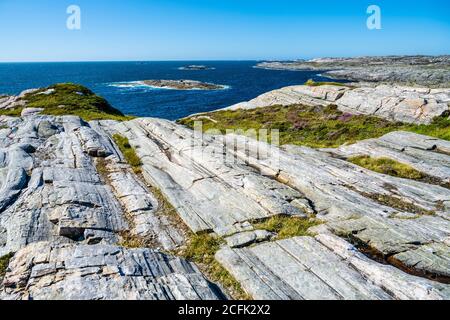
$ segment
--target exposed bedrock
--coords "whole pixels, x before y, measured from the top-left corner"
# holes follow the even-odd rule
[[[439,181],[448,182],[450,157],[448,141],[405,132],[394,132],[379,138],[331,149],[320,150],[296,146],[275,147],[240,135],[204,135],[166,120],[146,118],[123,122],[111,121],[82,122],[78,117],[34,116],[19,118],[0,117],[0,256],[13,252],[0,294],[3,299],[208,299],[223,298],[218,289],[204,278],[194,264],[157,250],[174,250],[187,243],[186,234],[159,210],[161,196],[173,206],[181,219],[195,233],[207,232],[225,239],[216,258],[241,284],[245,291],[256,299],[450,299],[450,189],[443,184],[404,179],[377,173],[350,163],[347,158],[356,155],[388,157],[407,164]],[[279,239],[276,232],[256,229],[256,222],[280,215],[295,218],[314,217],[324,224],[311,228],[308,236]],[[141,162],[142,177],[133,171],[113,139],[116,134],[126,137]],[[139,249],[123,248],[124,234],[141,240]]]
[[[356,114],[372,115],[394,121],[421,124],[428,124],[436,117],[449,112],[450,94],[450,89],[434,89],[379,85],[375,87],[366,87],[354,88],[342,86],[330,85],[315,86],[300,85],[286,87],[266,93],[250,101],[236,104],[226,109],[232,110],[241,109],[250,109],[278,105],[286,106],[296,104],[302,104],[310,106],[326,106],[332,104],[336,105],[341,111]]]
[[[1,298],[6,299],[211,299],[223,297],[218,289],[204,278],[195,266],[182,259],[160,253],[154,249],[127,249],[117,246],[125,240],[124,234],[139,239],[155,248],[170,250],[177,248],[185,241],[184,236],[163,217],[156,214],[159,204],[155,197],[135,175],[110,137],[94,122],[89,124],[74,116],[55,117],[49,116],[31,116],[20,119],[4,117],[0,118],[0,208],[0,256],[15,253],[5,276]]]
[[[197,232],[212,230],[223,236],[238,233],[232,238],[228,238],[228,244],[233,247],[244,247],[249,243],[261,241],[244,222],[280,214],[291,214],[295,216],[314,214],[328,225],[333,232],[356,245],[369,247],[375,258],[383,259],[407,273],[448,282],[448,244],[450,233],[449,215],[450,211],[450,190],[441,186],[379,174],[334,157],[332,150],[321,151],[303,147],[287,146],[280,149],[240,136],[205,136],[202,141],[191,131],[164,120],[150,119],[139,119],[130,122],[117,124],[111,127],[113,131],[127,136],[141,158],[146,179],[157,185],[176,207],[186,224]],[[438,148],[445,149],[446,141],[398,132],[405,144],[422,145],[423,158],[433,158]],[[236,161],[225,165],[220,161],[226,154]],[[389,139],[398,140],[391,134],[379,139],[380,143]],[[442,162],[448,161],[449,156],[444,153],[439,153]],[[422,167],[425,173],[432,174],[432,170]],[[261,198],[269,198],[271,202],[261,202]],[[263,239],[270,239],[270,235],[264,235]],[[259,183],[247,183],[253,179]],[[260,186],[272,186],[261,190]]]
[[[376,262],[368,258],[347,242],[331,234],[321,234],[315,237],[299,237],[262,244],[247,248],[235,249],[225,247],[218,252],[216,257],[242,284],[256,299],[265,299],[286,300],[290,299],[323,300],[374,300],[381,299],[385,300],[396,299],[426,299],[435,300],[448,299],[450,286],[407,274],[394,267]]]
[[[267,62],[259,63],[257,67],[266,69],[302,71],[303,70],[317,70],[324,76],[338,79],[342,79],[365,82],[397,84],[408,84],[438,87],[449,87],[450,83],[450,55],[443,55],[441,56],[391,56],[369,57],[343,58],[319,58],[306,61],[302,60],[289,62]]]
[[[117,124],[111,128],[127,137],[141,159],[144,178],[159,188],[174,206],[187,225],[195,232],[212,230],[221,236],[244,230],[240,223],[251,220],[260,219],[282,214],[286,215],[305,216],[305,210],[312,210],[301,193],[275,180],[266,178],[237,158],[225,161],[226,154],[221,136],[196,137],[193,131],[165,120],[149,119],[139,119]]]
[[[57,245],[44,242],[38,242],[28,246],[17,253],[10,264],[10,271],[6,274],[3,284],[5,288],[0,298],[7,299],[62,300],[194,300],[202,299],[213,300],[224,298],[219,289],[205,279],[196,266],[181,259],[149,249],[126,249],[111,245],[83,245],[65,244]]]

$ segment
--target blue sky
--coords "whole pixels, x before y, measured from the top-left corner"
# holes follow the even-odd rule
[[[407,1],[379,0],[314,1],[294,0],[146,0],[0,0],[0,61],[87,61],[110,60],[222,60],[285,59],[337,56],[400,54],[450,54],[450,0]],[[75,31],[66,29],[66,8],[72,4],[78,5],[82,12],[82,29]],[[382,9],[382,30],[370,30],[366,28],[367,6],[377,4]]]

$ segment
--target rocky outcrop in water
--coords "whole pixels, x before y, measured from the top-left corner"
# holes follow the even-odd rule
[[[185,66],[178,68],[178,70],[193,71],[213,70],[216,68],[212,67],[211,67],[203,65],[187,65],[189,66]]]
[[[429,124],[436,117],[449,113],[450,89],[431,89],[381,85],[374,87],[362,87],[358,88],[334,85],[325,85],[317,86],[299,85],[286,87],[266,93],[250,101],[236,104],[226,109],[232,110],[241,109],[250,109],[278,105],[286,106],[296,104],[301,104],[309,106],[326,106],[332,104],[337,106],[339,110],[353,114],[372,115],[394,121],[421,124]]]
[[[290,62],[264,62],[257,65],[257,67],[266,69],[299,71],[306,70],[320,71],[323,76],[339,79],[344,79],[354,81],[380,83],[427,86],[448,88],[450,85],[450,56],[388,56],[384,57],[335,58],[322,58],[306,61],[302,60]]]
[[[224,86],[220,85],[191,80],[146,80],[137,82],[139,83],[153,87],[165,89],[188,90],[217,90],[224,89]]]

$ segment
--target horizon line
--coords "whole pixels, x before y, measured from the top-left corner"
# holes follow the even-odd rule
[[[206,59],[142,59],[144,60],[136,59],[120,59],[102,60],[104,59],[96,60],[56,60],[16,61],[0,61],[0,64],[15,63],[88,63],[111,62],[219,62],[234,61],[238,62],[253,61],[285,61],[308,60],[320,58],[350,58],[373,57],[399,57],[428,56],[433,57],[450,56],[450,54],[388,54],[384,55],[351,55],[345,56],[341,55],[331,56],[320,56],[314,57],[282,58],[278,59],[274,58],[260,59]]]

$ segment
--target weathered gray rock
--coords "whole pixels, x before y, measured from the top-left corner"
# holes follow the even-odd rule
[[[450,153],[450,142],[430,137],[409,132],[398,131],[390,133],[377,139],[372,139],[361,141],[355,144],[342,146],[337,149],[330,149],[331,152],[340,156],[347,157],[359,156],[363,155],[377,158],[384,157],[392,159],[402,163],[407,164],[419,171],[433,177],[437,183],[440,181],[445,184],[450,184],[450,156],[445,153]]]
[[[221,137],[207,136],[203,139],[196,136],[192,131],[168,121],[155,119],[138,119],[131,121],[117,124],[110,129],[126,136],[134,147],[143,164],[143,174],[147,181],[162,192],[177,210],[183,220],[195,232],[212,230],[221,235],[231,234],[240,231],[235,225],[250,220],[264,218],[280,214],[306,216],[303,210],[293,201],[302,197],[301,193],[274,180],[263,177],[243,161],[225,161],[224,147]]]
[[[83,149],[87,154],[93,157],[105,157],[110,155],[114,153],[114,150],[109,149],[110,145],[106,140],[106,138],[102,136],[92,128],[87,126],[81,126],[73,130],[75,134],[76,134],[80,141]]]
[[[30,245],[16,253],[10,264],[3,283],[5,289],[0,294],[1,299],[65,300],[169,300],[173,299],[188,300],[196,300],[203,299],[212,300],[224,298],[217,287],[207,281],[194,265],[184,260],[149,249],[127,249],[109,245],[57,245],[45,242],[39,242]]]
[[[255,231],[250,231],[238,233],[230,236],[226,238],[227,245],[231,248],[236,248],[245,247],[249,245],[254,243],[261,242],[269,240],[275,236],[275,234],[264,230],[253,230]]]
[[[450,190],[442,187],[411,180],[397,178],[376,173],[352,164],[340,159],[333,158],[327,153],[305,147],[285,146],[285,151],[266,145],[271,151],[261,152],[271,156],[257,158],[249,157],[245,149],[237,150],[236,154],[238,158],[245,159],[253,167],[289,185],[306,195],[308,199],[312,200],[319,215],[330,221],[340,216],[349,218],[358,215],[372,215],[386,217],[401,210],[392,208],[370,199],[371,195],[385,195],[414,205],[421,210],[428,210],[448,216],[448,202]],[[255,140],[235,135],[228,135],[223,138],[227,140],[227,146],[239,145],[254,149],[259,145],[259,150],[264,149],[263,145]]]
[[[0,100],[0,109],[10,109],[23,107],[26,105],[26,101],[22,99],[27,95],[27,94],[35,92],[39,90],[40,89],[29,89],[22,92],[17,96],[11,96],[1,97]]]
[[[394,267],[381,264],[367,258],[346,242],[335,236],[322,234],[315,239],[310,237],[300,237],[268,243],[260,244],[249,248],[237,249],[223,248],[217,253],[216,257],[241,283],[246,290],[256,299],[333,299],[366,299],[448,299],[450,292],[450,286],[438,283],[404,273]]]
[[[138,81],[139,84],[146,85],[153,87],[166,89],[187,90],[215,90],[224,89],[225,87],[221,85],[214,84],[191,80],[145,80],[143,81]]]
[[[299,85],[286,87],[266,93],[250,101],[239,103],[228,108],[229,110],[248,109],[278,105],[286,106],[296,104],[301,104],[311,106],[324,106],[332,104],[337,106],[341,111],[356,114],[372,115],[394,121],[422,124],[429,124],[435,117],[443,115],[449,111],[450,89],[434,89],[379,85],[375,87],[367,87],[355,88],[333,85],[313,86]]]
[[[302,60],[290,62],[264,62],[257,65],[258,68],[281,70],[310,70],[325,71],[322,75],[327,77],[357,81],[381,83],[380,82],[400,84],[408,84],[441,87],[450,87],[450,55],[442,56],[397,56],[375,57],[341,58],[324,58],[314,59],[307,61]]]
[[[106,159],[107,161],[106,167],[108,172],[107,177],[108,183],[111,187],[116,197],[124,209],[126,214],[132,221],[132,234],[136,235],[144,239],[156,240],[156,243],[166,250],[173,250],[185,243],[185,238],[180,228],[174,227],[170,222],[169,218],[158,212],[160,204],[155,197],[137,178],[133,173],[129,165],[121,163],[113,156]]]
[[[21,116],[24,117],[29,116],[36,115],[40,113],[45,110],[42,108],[24,108],[21,113]]]
[[[0,254],[16,251],[29,243],[45,240],[58,240],[63,242],[80,241],[91,242],[85,236],[85,230],[105,231],[105,242],[117,241],[115,234],[128,227],[119,204],[113,195],[109,186],[102,184],[92,160],[84,151],[83,144],[72,129],[67,131],[63,127],[73,128],[83,125],[79,120],[71,117],[63,117],[59,118],[43,116],[25,118],[19,122],[11,123],[12,132],[4,143],[5,149],[2,170],[4,178],[0,180],[2,187],[0,193],[0,224],[4,231],[5,242],[0,246]]]
[[[303,147],[287,146],[285,151],[274,149],[271,157],[248,159],[247,152],[238,150],[237,156],[246,159],[252,166],[268,174],[272,172],[273,176],[303,193],[313,204],[319,218],[327,222],[337,232],[343,235],[350,235],[385,255],[409,251],[413,254],[414,250],[431,243],[445,244],[448,250],[448,238],[450,234],[449,216],[450,212],[449,204],[450,190],[442,187],[405,179],[397,178],[376,173],[335,158],[323,152]],[[240,136],[229,135],[224,139],[245,139],[249,145],[256,142]],[[449,266],[443,264],[439,273],[445,275]]]
[[[157,119],[138,119],[126,122],[106,121],[85,122],[74,116],[59,117],[36,115],[22,118],[0,117],[0,213],[0,255],[18,251],[11,263],[0,296],[9,299],[127,299],[220,298],[220,294],[199,273],[193,264],[149,249],[124,249],[116,246],[125,233],[146,240],[152,248],[175,249],[185,244],[184,232],[171,218],[160,213],[160,200],[150,191],[157,187],[193,232],[212,231],[225,238],[226,244],[216,257],[254,298],[269,299],[449,299],[450,293],[447,283],[450,275],[450,189],[438,185],[382,175],[349,163],[345,157],[362,154],[387,156],[409,164],[435,178],[448,183],[450,142],[405,132],[392,133],[383,137],[335,149],[318,150],[294,146],[276,147],[237,135],[204,136],[171,122]],[[272,242],[273,234],[264,230],[254,230],[253,221],[278,215],[301,217],[314,216],[325,223],[311,230],[316,237],[300,237]],[[116,133],[126,136],[142,161],[143,182],[132,170],[110,136]],[[340,87],[334,91],[323,87],[314,92],[314,101],[343,99],[348,89]],[[371,255],[372,259],[362,254],[359,250]]]
[[[450,270],[450,264],[447,264],[449,248],[448,244],[450,225],[449,221],[438,217],[426,216],[414,219],[384,219],[372,217],[365,217],[337,222],[329,223],[330,228],[336,233],[350,239],[356,239],[358,243],[366,244],[384,258],[395,259],[394,264],[398,265],[404,269],[410,268],[412,272],[424,275],[428,274],[436,277],[447,278]],[[435,251],[429,251],[434,246],[440,249]]]
[[[331,233],[323,226],[319,226],[314,228],[318,234],[315,238],[322,244],[346,261],[350,265],[376,285],[382,288],[398,299],[435,299],[448,299],[450,292],[450,287],[448,284],[444,285],[433,281],[409,275],[394,267],[373,261],[343,239]]]

